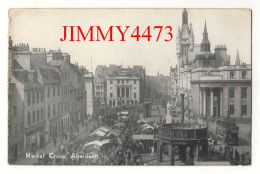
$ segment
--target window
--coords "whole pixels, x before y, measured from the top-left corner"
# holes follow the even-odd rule
[[[120,82],[120,80],[117,80],[118,85]]]
[[[203,62],[203,66],[209,66],[209,61],[208,60],[204,60]]]
[[[110,82],[111,85],[113,83],[111,79]]]
[[[53,96],[55,96],[55,86],[53,86]]]
[[[42,121],[44,117],[43,114],[43,109],[41,109],[41,119]]]
[[[242,71],[242,79],[246,79],[246,71]]]
[[[230,105],[229,108],[230,115],[234,115],[234,105]]]
[[[128,85],[129,81],[128,79],[126,83],[127,83]]]
[[[50,105],[48,105],[48,118],[50,118]]]
[[[39,91],[36,92],[37,103],[39,103]]]
[[[122,97],[125,97],[125,88],[122,88],[122,92],[121,90],[122,94]]]
[[[35,92],[33,90],[32,95],[32,103],[35,104]]]
[[[30,106],[31,100],[31,94],[32,93],[28,92],[28,106]]]
[[[48,86],[47,91],[47,96],[50,97],[50,88]]]
[[[247,99],[247,88],[243,87],[241,89],[241,95],[242,99]]]
[[[126,97],[129,98],[129,88],[127,86],[126,91]]]
[[[29,111],[27,116],[28,118],[27,117],[28,125],[32,124],[31,123],[31,113]]]
[[[58,96],[60,96],[60,86],[58,86]]]
[[[234,94],[235,88],[234,87],[230,87],[229,90],[229,98],[234,98],[235,94],[235,92]]]
[[[136,98],[136,93],[134,93],[134,98]]]
[[[115,100],[113,100],[113,106],[115,106]]]
[[[60,114],[60,103],[58,103],[58,114]]]
[[[247,114],[247,105],[243,105],[241,106],[242,110],[242,116],[248,115]]]
[[[120,88],[117,88],[117,97],[120,97]]]
[[[122,80],[122,84],[124,84],[124,80]]]
[[[230,74],[230,79],[234,79],[234,71],[231,71]]]
[[[134,84],[136,84],[136,80],[134,80]]]
[[[110,98],[113,98],[113,93],[110,93]]]
[[[43,102],[43,90],[41,93],[41,102]]]
[[[33,115],[32,122],[35,123],[35,111],[33,111]]]
[[[38,109],[37,111],[37,122],[39,122],[40,118],[40,114]]]
[[[53,104],[53,116],[55,116],[55,104]]]

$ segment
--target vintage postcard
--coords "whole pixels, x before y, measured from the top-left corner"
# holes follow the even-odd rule
[[[8,163],[14,165],[105,165],[196,166],[212,166],[251,165],[252,106],[251,27],[252,11],[248,9],[198,9],[194,8],[138,9],[40,9],[10,8],[9,12],[8,89]]]

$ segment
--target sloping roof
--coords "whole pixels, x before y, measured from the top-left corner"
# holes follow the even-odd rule
[[[35,89],[44,88],[44,86],[37,82],[32,82],[28,80],[30,82],[26,82],[24,85],[24,89],[28,90],[31,89]]]
[[[59,66],[63,65],[63,60],[50,60],[49,63],[50,64],[54,66]]]
[[[25,69],[15,60],[13,60],[13,63],[14,69]]]
[[[39,68],[42,78],[42,80],[44,84],[59,84],[61,83],[60,74],[57,72],[50,70],[46,70],[40,67]]]

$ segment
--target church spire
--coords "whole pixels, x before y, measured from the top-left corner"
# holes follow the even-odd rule
[[[178,25],[178,29],[177,38],[181,38],[181,32],[179,27]]]
[[[186,10],[186,9],[185,7],[182,13],[182,24],[187,24],[188,26],[188,14]]]
[[[190,23],[190,38],[194,38],[194,35],[192,27],[192,23]]]
[[[210,52],[210,43],[208,37],[207,29],[206,20],[205,21],[203,35],[203,37],[201,45],[201,51]]]
[[[207,31],[206,21],[205,19],[204,30],[203,34],[208,34]]]
[[[207,30],[206,19],[205,22],[204,27],[203,38],[202,43],[209,43]]]
[[[236,58],[235,65],[240,65],[240,61],[239,52],[237,48],[237,53]]]

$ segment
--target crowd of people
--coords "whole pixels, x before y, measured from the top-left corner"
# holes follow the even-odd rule
[[[139,128],[137,121],[139,118],[136,110],[133,108],[129,110],[129,116],[125,119],[121,119],[120,116],[116,117],[110,117],[114,119],[106,120],[112,125],[116,124],[116,123],[120,122],[124,125],[121,128],[119,136],[110,139],[109,143],[97,149],[95,148],[86,148],[83,146],[92,140],[88,137],[71,142],[71,144],[67,144],[66,147],[60,147],[58,152],[55,153],[58,155],[63,155],[67,157],[64,159],[61,158],[51,159],[46,156],[46,158],[39,160],[39,164],[44,164],[67,165],[144,165],[142,157],[142,153],[144,149],[142,142],[133,140],[132,135],[137,132],[138,132]],[[90,154],[94,154],[97,158],[71,158],[72,153],[82,155]]]

